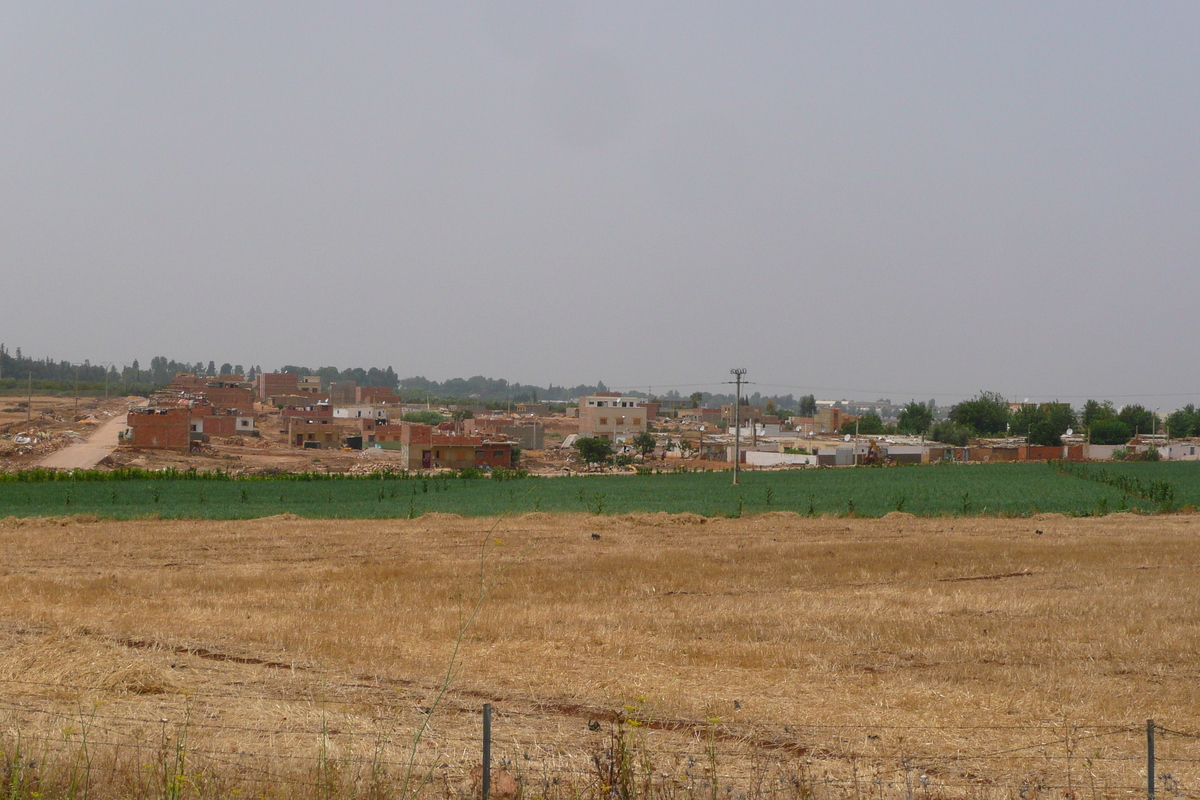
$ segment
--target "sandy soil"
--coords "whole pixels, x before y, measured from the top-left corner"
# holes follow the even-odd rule
[[[32,397],[32,409],[27,409],[27,398],[7,396],[0,399],[0,471],[12,471],[34,467],[51,454],[85,440],[112,419],[123,416],[132,403],[142,402],[143,398],[80,398],[77,405],[75,398],[36,396]]]

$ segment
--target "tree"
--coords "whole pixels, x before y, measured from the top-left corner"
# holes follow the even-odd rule
[[[1057,447],[1062,445],[1061,435],[1065,431],[1058,431],[1055,425],[1048,418],[1035,421],[1030,427],[1027,436],[1028,444],[1035,446],[1050,446]]]
[[[219,374],[223,376],[229,375],[233,373],[233,366],[229,363],[225,363],[221,365],[219,370]]]
[[[798,415],[802,417],[811,417],[815,415],[817,410],[817,403],[814,395],[810,394],[801,397],[799,401]]]
[[[1011,429],[1012,434],[1026,436],[1029,444],[1040,446],[1062,446],[1061,437],[1066,431],[1075,427],[1077,423],[1074,412],[1069,404],[1057,402],[1025,405],[1012,416]]]
[[[454,421],[459,422],[468,419],[474,419],[474,413],[468,409],[460,409],[455,410],[451,415],[451,417]]]
[[[1117,419],[1125,424],[1134,431],[1134,435],[1153,433],[1156,426],[1156,415],[1152,412],[1140,405],[1135,404],[1123,407],[1117,415]]]
[[[1090,441],[1095,444],[1106,445],[1113,445],[1126,444],[1132,437],[1132,430],[1125,423],[1115,419],[1100,419],[1092,424],[1090,428]]]
[[[968,427],[981,434],[994,434],[1006,431],[1009,420],[1009,410],[1007,401],[998,393],[982,391],[977,397],[957,404],[950,411],[949,419],[960,425]]]
[[[402,420],[408,422],[435,426],[446,420],[445,416],[433,411],[419,411],[407,413],[403,415]]]
[[[929,440],[961,447],[966,446],[970,439],[970,429],[951,420],[944,420],[933,423],[926,434]]]
[[[842,424],[840,431],[843,434],[849,434],[878,435],[884,433],[884,427],[880,416],[874,412],[870,412],[857,419],[856,421],[849,421]]]
[[[576,440],[575,446],[581,458],[588,464],[595,464],[602,463],[613,456],[613,445],[604,437],[584,437]]]
[[[1100,402],[1095,400],[1088,400],[1084,406],[1080,418],[1081,425],[1085,428],[1089,428],[1097,421],[1116,420],[1116,411],[1111,401]]]
[[[657,441],[653,434],[647,431],[638,434],[632,438],[631,443],[634,448],[644,459],[653,453],[657,445]]]
[[[933,411],[931,407],[912,399],[900,412],[898,416],[897,429],[899,433],[911,435],[919,435],[928,430],[933,420]]]
[[[1171,413],[1165,420],[1165,425],[1168,433],[1171,437],[1178,438],[1200,435],[1200,414],[1192,403]]]
[[[1025,404],[1011,416],[1009,432],[1017,436],[1027,436],[1032,426],[1042,420],[1044,416],[1036,404]]]
[[[694,409],[699,408],[703,400],[703,393],[698,391],[694,392],[690,395],[691,407]]]

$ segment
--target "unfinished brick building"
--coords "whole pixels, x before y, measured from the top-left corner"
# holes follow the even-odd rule
[[[442,468],[455,469],[478,468],[510,468],[514,466],[514,442],[489,439],[483,436],[462,435],[438,431],[431,426],[412,423],[399,424],[376,427],[376,440],[382,447],[392,443],[391,437],[395,429],[399,428],[399,447],[405,469],[412,470]],[[379,440],[382,427],[389,438],[388,444]]]
[[[191,434],[190,418],[191,410],[185,406],[157,407],[132,409],[127,416],[130,433],[125,441],[128,446],[150,449],[165,449],[187,452],[190,446]]]
[[[314,420],[292,419],[288,425],[288,441],[293,447],[331,449],[341,448],[344,431],[342,426],[333,424],[331,419],[325,420]]]
[[[260,373],[256,380],[256,392],[260,402],[269,403],[273,397],[287,395],[300,396],[298,376],[294,373]]]
[[[398,405],[402,402],[400,396],[396,394],[391,387],[365,386],[356,388],[355,393],[356,402],[361,404],[382,405]]]

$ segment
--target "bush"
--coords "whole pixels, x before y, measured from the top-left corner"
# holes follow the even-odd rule
[[[574,445],[580,456],[586,463],[593,464],[602,463],[612,456],[614,451],[611,443],[603,437],[585,437],[576,440]]]

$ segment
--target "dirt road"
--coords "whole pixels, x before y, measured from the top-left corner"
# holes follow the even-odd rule
[[[37,464],[42,467],[65,469],[92,469],[118,446],[119,434],[127,427],[127,415],[123,414],[109,420],[101,426],[88,438],[70,445],[47,456]]]

